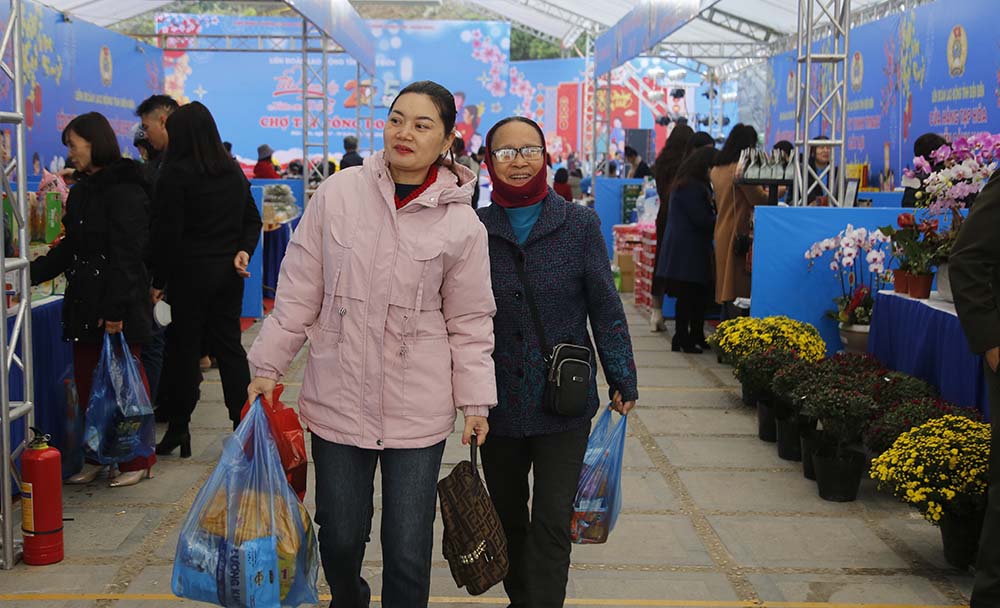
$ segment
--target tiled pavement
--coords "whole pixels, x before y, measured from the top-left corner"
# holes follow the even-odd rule
[[[575,546],[566,605],[706,607],[777,606],[840,607],[864,603],[918,606],[966,606],[971,576],[945,566],[938,531],[866,481],[857,503],[826,503],[817,497],[814,483],[803,479],[798,464],[778,460],[774,447],[757,441],[755,415],[739,403],[737,386],[729,368],[716,363],[714,356],[671,353],[666,336],[649,334],[641,316],[627,303],[639,371],[641,402],[630,418],[624,476],[624,510],[607,545]],[[65,489],[66,561],[44,568],[19,565],[11,572],[0,572],[0,606],[36,608],[109,606],[139,608],[197,605],[169,597],[171,564],[180,522],[219,454],[228,426],[217,372],[208,373],[202,401],[195,414],[194,458],[161,457],[154,479],[131,488],[111,489],[100,483]],[[454,584],[437,547],[432,580],[432,605],[505,605],[500,587],[472,600]],[[364,569],[376,592],[382,586],[377,513]],[[442,475],[466,455],[457,433],[449,439]],[[302,354],[287,380],[287,401],[294,402],[300,388],[304,358]],[[305,501],[311,510],[315,502],[310,492]],[[244,335],[248,343],[255,334],[255,327]]]

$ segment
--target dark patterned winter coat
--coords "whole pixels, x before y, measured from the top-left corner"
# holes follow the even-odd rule
[[[525,254],[527,274],[549,344],[570,343],[594,348],[588,329],[588,318],[594,331],[598,354],[612,393],[619,389],[625,401],[637,399],[637,377],[626,317],[614,283],[598,217],[593,210],[567,202],[550,189],[538,219],[523,247],[519,245],[504,209],[496,205],[477,210],[488,231],[493,292],[498,308],[494,319],[495,343],[494,357],[497,377],[498,404],[489,414],[491,434],[509,437],[525,437],[563,432],[586,425],[604,402],[596,387],[596,361],[592,361],[593,370],[590,406],[584,417],[568,418],[545,413],[541,406],[545,373],[542,349],[538,340],[523,287],[518,277],[515,256]]]

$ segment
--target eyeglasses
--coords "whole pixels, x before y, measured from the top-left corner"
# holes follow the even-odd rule
[[[520,148],[504,148],[492,151],[492,154],[496,161],[502,163],[508,163],[514,161],[519,153],[523,159],[530,161],[541,159],[544,152],[544,147],[538,146],[525,146]]]

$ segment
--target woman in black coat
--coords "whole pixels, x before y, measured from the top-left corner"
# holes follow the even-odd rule
[[[200,395],[200,363],[204,340],[217,360],[227,409],[234,428],[238,423],[251,378],[241,338],[240,318],[247,265],[260,237],[262,221],[248,183],[238,165],[225,150],[212,115],[203,104],[194,101],[173,112],[166,121],[169,143],[155,194],[156,216],[153,245],[153,301],[161,299],[166,288],[171,308],[172,323],[168,332],[165,374],[171,380],[166,399],[169,428],[157,447],[157,454],[168,454],[180,446],[182,458],[191,456],[189,422]]]
[[[700,148],[692,153],[682,164],[677,173],[669,200],[669,211],[664,240],[664,249],[659,256],[655,275],[665,281],[667,294],[676,298],[676,330],[672,340],[672,350],[701,354],[704,343],[704,316],[713,279],[713,236],[715,224],[715,215],[709,171],[716,156],[715,148]]]
[[[132,160],[122,158],[115,134],[104,115],[92,112],[75,117],[62,132],[62,140],[76,169],[76,183],[70,191],[63,220],[66,235],[48,254],[33,261],[30,268],[33,285],[45,282],[65,272],[67,284],[63,305],[63,338],[73,343],[74,375],[82,414],[88,405],[93,373],[100,358],[104,335],[124,332],[145,384],[145,373],[139,360],[141,346],[151,337],[152,311],[148,298],[148,276],[143,260],[149,232],[149,201],[141,166]],[[150,474],[157,457],[151,456],[117,464],[121,475],[111,483],[112,487],[134,485]],[[90,463],[84,470],[68,479],[67,483],[88,483],[96,478],[104,468]]]
[[[546,185],[544,136],[537,124],[523,117],[503,119],[487,134],[487,165],[493,186],[492,205],[477,211],[489,234],[491,276],[497,311],[494,321],[498,405],[489,412],[490,436],[482,451],[484,476],[508,540],[510,571],[503,583],[513,606],[563,606],[571,551],[570,527],[574,501],[592,418],[603,400],[597,387],[594,343],[605,373],[613,408],[626,415],[638,397],[636,371],[625,313],[614,283],[599,220],[591,209],[567,202]],[[559,342],[589,347],[591,368],[587,409],[578,416],[562,416],[542,408],[547,365],[545,358]],[[545,342],[536,330],[531,303],[536,307]],[[533,480],[529,509],[529,470]],[[518,267],[522,265],[526,282],[522,282]],[[592,344],[587,324],[594,330]]]
[[[669,197],[673,181],[680,165],[687,154],[688,144],[694,134],[693,128],[682,124],[674,127],[656,159],[654,166],[654,177],[660,204],[656,218],[657,252],[662,250],[664,233],[666,226],[669,207]],[[652,309],[650,323],[650,332],[661,332],[665,329],[662,311],[664,294],[666,286],[664,281],[654,276],[652,287]]]

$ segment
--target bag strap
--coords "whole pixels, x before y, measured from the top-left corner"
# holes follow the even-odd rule
[[[525,266],[526,260],[526,255],[522,250],[512,247],[512,251],[518,276],[523,288],[525,296],[533,321],[544,360],[548,362],[550,358],[550,353],[540,315],[536,305],[534,295],[527,277]]]

